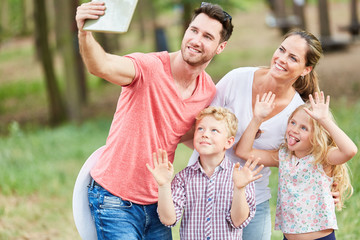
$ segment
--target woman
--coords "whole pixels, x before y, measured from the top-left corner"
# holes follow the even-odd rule
[[[234,69],[228,73],[221,79],[217,85],[217,93],[211,105],[225,107],[233,111],[239,120],[239,124],[235,142],[239,140],[253,116],[253,110],[257,94],[262,95],[270,91],[276,95],[275,106],[274,110],[261,125],[256,135],[256,139],[254,142],[254,148],[267,150],[270,149],[277,149],[283,140],[288,117],[296,108],[307,100],[309,95],[319,91],[318,79],[314,69],[322,54],[322,48],[318,39],[312,34],[302,30],[294,30],[286,34],[283,41],[272,57],[270,67],[266,68],[254,67],[247,67]],[[255,182],[256,190],[256,212],[255,216],[248,226],[244,229],[243,236],[243,240],[270,240],[271,234],[271,219],[269,201],[271,194],[268,186],[270,173],[269,167],[265,167],[261,173],[263,177]],[[236,156],[233,147],[225,152],[229,158],[234,162],[240,162],[242,166],[246,162]],[[194,152],[189,161],[191,165],[197,158],[198,154]]]

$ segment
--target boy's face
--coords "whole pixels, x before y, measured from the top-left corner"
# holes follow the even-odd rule
[[[218,156],[216,155],[222,156],[226,149],[228,149],[232,146],[234,142],[234,136],[229,137],[229,134],[226,125],[225,121],[220,121],[211,116],[206,116],[197,122],[194,135],[194,148],[199,152],[200,156]]]

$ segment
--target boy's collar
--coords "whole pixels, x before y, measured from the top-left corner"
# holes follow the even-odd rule
[[[224,159],[221,161],[220,165],[215,168],[215,172],[219,170],[217,169],[225,169],[232,168],[232,166],[231,162],[226,155],[225,155]],[[201,170],[203,173],[204,171],[200,163],[200,158],[199,156],[195,164],[192,165],[192,168],[195,170]]]

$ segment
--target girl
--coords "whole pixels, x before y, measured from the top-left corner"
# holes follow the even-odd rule
[[[259,127],[275,107],[274,101],[275,95],[270,92],[261,97],[257,96],[252,120],[239,141],[235,151],[238,156],[245,159],[253,155],[261,159],[258,164],[279,167],[279,179],[275,229],[284,232],[284,239],[295,240],[315,239],[330,240],[335,239],[334,230],[338,228],[335,213],[335,207],[331,192],[332,182],[338,182],[336,190],[340,192],[340,201],[337,208],[341,208],[346,197],[350,197],[352,193],[352,187],[350,183],[346,162],[352,158],[357,152],[357,147],[353,142],[335,123],[329,110],[330,97],[324,98],[324,93],[315,93],[315,97],[309,96],[310,103],[299,106],[289,118],[285,136],[285,143],[277,150],[263,150],[253,149],[253,142],[257,135],[262,133]]]

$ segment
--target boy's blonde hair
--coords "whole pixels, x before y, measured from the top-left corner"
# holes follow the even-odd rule
[[[234,136],[235,137],[237,130],[238,124],[238,120],[234,114],[230,111],[228,109],[221,107],[217,107],[211,106],[206,108],[199,113],[196,118],[196,123],[197,123],[202,119],[207,116],[211,116],[215,118],[216,120],[225,122],[227,130],[228,130],[228,137]]]
[[[336,143],[330,135],[328,131],[321,126],[316,120],[310,117],[311,120],[312,130],[310,141],[312,148],[310,152],[315,158],[314,164],[321,164],[324,166],[328,166],[327,160],[327,156],[328,152],[337,147]],[[339,204],[338,202],[336,206],[337,210],[341,210],[344,205],[345,200],[349,198],[353,193],[353,188],[351,184],[350,177],[350,170],[347,163],[337,165],[330,165],[331,169],[331,174],[335,183],[337,183],[337,186],[332,186],[332,191],[334,192],[339,191],[340,195]],[[311,109],[311,103],[307,102],[296,109],[290,116],[288,122],[293,117],[295,113],[306,108]],[[333,116],[330,111],[331,120],[335,122]]]

